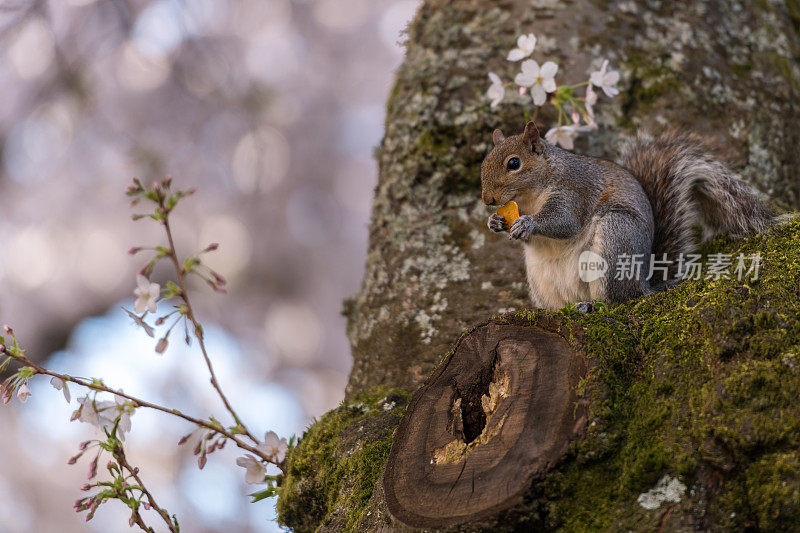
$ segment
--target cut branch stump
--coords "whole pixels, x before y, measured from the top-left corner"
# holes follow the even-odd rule
[[[383,475],[383,485],[388,509],[394,518],[408,526],[426,528],[451,526],[490,517],[519,503],[530,486],[560,459],[573,439],[582,433],[586,423],[587,402],[577,392],[580,380],[587,375],[588,363],[585,354],[571,346],[559,333],[541,327],[500,324],[491,322],[462,337],[455,349],[414,396],[396,433]]]

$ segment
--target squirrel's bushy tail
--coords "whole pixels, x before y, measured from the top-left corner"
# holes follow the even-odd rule
[[[672,131],[656,138],[641,132],[623,147],[621,164],[632,172],[644,189],[650,199],[655,220],[655,232],[653,250],[659,260],[665,252],[673,262],[680,253],[692,253],[698,244],[695,227],[701,225],[704,239],[721,232],[739,237],[762,231],[776,219],[776,214],[760,200],[755,191],[723,163],[711,155],[711,147],[701,136]]]

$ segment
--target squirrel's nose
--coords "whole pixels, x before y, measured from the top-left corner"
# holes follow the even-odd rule
[[[485,196],[483,199],[483,200],[486,205],[492,206],[496,205],[496,201],[494,197],[492,197],[489,199],[488,200]]]

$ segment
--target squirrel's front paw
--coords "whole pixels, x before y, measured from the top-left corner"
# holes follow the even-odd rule
[[[488,227],[491,231],[496,232],[500,232],[508,230],[508,226],[506,222],[504,217],[496,213],[494,213],[489,217],[488,222]]]
[[[509,230],[509,235],[511,239],[515,239],[528,240],[534,232],[534,222],[531,216],[527,215],[524,215],[517,218],[512,224]]]

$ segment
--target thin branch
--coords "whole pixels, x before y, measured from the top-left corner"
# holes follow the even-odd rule
[[[149,504],[163,519],[172,533],[178,533],[178,530],[166,510],[162,509],[156,502],[152,495],[145,486],[139,474],[139,469],[130,465],[127,461],[125,455],[124,450],[121,446],[117,446],[114,452],[114,457],[121,467],[125,468],[135,479],[141,491],[147,499]],[[135,523],[145,531],[149,531],[138,512],[135,513]]]
[[[247,427],[241,420],[231,405],[228,399],[219,384],[211,361],[204,342],[203,330],[195,317],[193,309],[189,298],[185,280],[186,276],[186,272],[178,260],[168,216],[169,215],[162,199],[159,204],[164,208],[166,213],[163,221],[169,244],[169,248],[168,255],[172,261],[178,275],[179,285],[181,291],[180,295],[186,305],[186,316],[191,322],[194,328],[194,334],[198,341],[207,367],[210,375],[210,380],[213,387],[221,399],[225,407],[231,415],[236,423],[245,435],[250,438],[254,443],[260,442],[252,435]]]
[[[227,430],[223,426],[189,416],[176,409],[172,409],[137,398],[121,391],[114,390],[100,382],[79,378],[57,373],[39,365],[21,355],[16,355],[4,347],[2,353],[21,363],[34,369],[37,374],[47,375],[97,391],[106,392],[125,398],[135,403],[137,407],[144,407],[155,410],[181,418],[196,425],[216,432],[231,440],[240,448],[254,454],[265,461],[274,464],[283,470],[283,466],[278,464],[269,456],[257,448],[244,442],[233,433]]]

